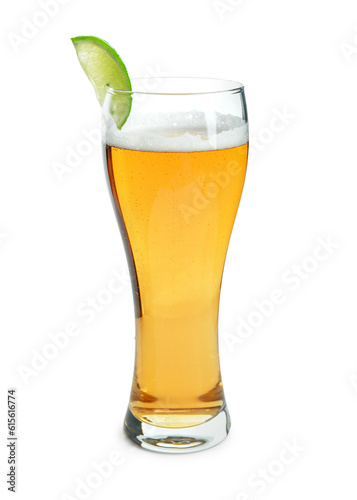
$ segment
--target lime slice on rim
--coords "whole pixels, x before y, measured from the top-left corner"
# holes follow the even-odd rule
[[[80,36],[71,39],[76,50],[79,61],[84,71],[94,87],[96,95],[101,106],[103,104],[108,86],[116,89],[125,90],[131,90],[131,83],[125,65],[115,50],[106,42],[99,38],[91,36]],[[132,99],[130,94],[122,94],[116,93],[112,95],[111,104],[111,113],[118,128],[121,129],[129,115],[131,107]]]

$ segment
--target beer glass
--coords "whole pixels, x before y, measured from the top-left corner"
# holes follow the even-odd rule
[[[129,405],[124,423],[124,432],[134,442],[146,449],[169,453],[192,452],[212,447],[222,441],[229,433],[230,421],[221,378],[218,345],[218,314],[221,282],[226,254],[245,179],[248,149],[248,120],[243,86],[237,82],[200,78],[133,79],[131,92],[108,87],[103,109],[103,137],[107,178],[129,266],[136,318],[136,344],[135,365]],[[127,121],[119,131],[112,116],[120,106],[120,96],[126,99],[131,97],[131,110]]]

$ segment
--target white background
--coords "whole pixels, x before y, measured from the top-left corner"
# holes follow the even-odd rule
[[[108,461],[116,449],[124,459],[86,497],[107,500],[117,498],[243,500],[261,498],[274,500],[356,498],[357,433],[356,226],[357,7],[354,1],[221,0],[62,1],[52,18],[45,18],[39,0],[1,3],[1,108],[0,233],[1,374],[0,441],[1,497],[12,498],[6,490],[7,453],[6,444],[6,393],[9,386],[18,388],[18,498],[42,500],[80,498],[75,490],[80,481],[95,480],[93,462]],[[173,76],[206,76],[237,80],[245,83],[250,122],[251,158],[246,183],[226,263],[221,301],[220,346],[224,386],[232,420],[232,432],[223,444],[203,452],[177,456],[149,453],[131,444],[121,433],[122,423],[128,401],[134,358],[134,318],[129,284],[88,324],[76,308],[108,286],[114,268],[125,278],[125,256],[104,178],[100,144],[90,145],[88,155],[80,157],[75,168],[60,177],[54,171],[58,163],[65,164],[68,148],[78,148],[86,133],[99,128],[100,111],[92,89],[78,63],[70,38],[79,35],[97,35],[116,47],[133,78],[157,71]],[[51,343],[50,334],[61,332],[73,321],[79,332],[66,346],[27,378],[20,374]],[[285,300],[242,340],[241,320],[252,321],[258,303],[268,299],[273,289],[280,289]],[[318,263],[313,256],[321,238],[334,244]],[[279,132],[268,130],[277,111],[289,115]],[[287,441],[299,449],[287,464],[280,461]],[[303,277],[291,282],[293,266],[305,266]],[[257,485],[256,479],[266,468],[268,476]],[[32,21],[42,25],[31,32]]]

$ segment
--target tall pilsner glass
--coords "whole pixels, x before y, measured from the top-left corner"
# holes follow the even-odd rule
[[[154,79],[134,80],[132,92],[109,88],[103,108],[103,129],[108,181],[129,265],[136,317],[136,345],[135,366],[129,405],[124,423],[124,432],[134,442],[146,449],[170,453],[198,451],[214,446],[223,440],[229,432],[230,422],[221,379],[218,346],[218,316],[221,280],[228,246],[245,179],[248,148],[248,120],[243,86],[236,82],[197,78],[166,78],[159,81]],[[120,105],[120,98],[126,98],[131,95],[131,112],[123,128],[119,131],[112,117]]]

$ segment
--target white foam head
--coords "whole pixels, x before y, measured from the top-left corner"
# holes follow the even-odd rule
[[[103,141],[109,145],[126,149],[145,151],[170,152],[188,152],[226,149],[240,146],[248,142],[248,125],[240,117],[229,114],[213,113],[205,113],[200,111],[180,112],[133,113],[133,109],[121,131],[118,129],[111,115],[105,116],[103,127]]]

